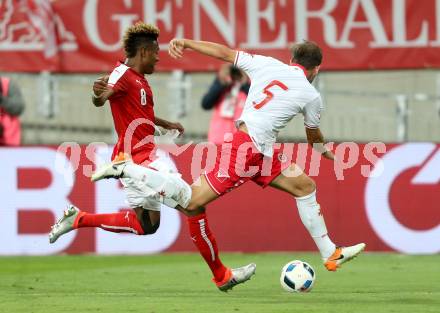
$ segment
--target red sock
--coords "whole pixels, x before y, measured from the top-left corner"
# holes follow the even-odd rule
[[[81,212],[74,224],[73,228],[94,227],[98,227],[103,229],[107,231],[119,233],[122,232],[130,232],[139,235],[143,235],[144,231],[140,223],[137,218],[136,213],[132,211],[126,211],[122,212],[109,214],[90,214],[92,213]]]
[[[227,269],[222,263],[218,255],[218,248],[214,237],[209,227],[205,212],[197,216],[187,218],[190,234],[192,239],[197,248],[207,264],[210,268],[214,276],[215,281],[219,282],[223,280]]]

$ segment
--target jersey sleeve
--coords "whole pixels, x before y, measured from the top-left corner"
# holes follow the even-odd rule
[[[235,58],[234,65],[245,71],[248,76],[252,79],[259,71],[263,70],[265,64],[267,64],[271,58],[260,55],[256,55],[252,54],[242,51],[237,51]]]
[[[114,90],[115,94],[121,92],[125,92],[128,88],[127,75],[123,75],[126,73],[126,69],[121,69],[120,67],[116,67],[110,75],[108,82],[108,86],[110,87]]]
[[[306,128],[314,129],[319,128],[320,124],[321,113],[324,109],[322,100],[320,96],[318,96],[313,100],[306,104],[303,109],[304,120],[304,124]]]

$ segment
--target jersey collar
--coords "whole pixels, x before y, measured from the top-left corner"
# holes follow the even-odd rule
[[[307,73],[305,67],[301,65],[296,63],[293,63],[289,65],[294,66],[295,66],[300,68],[304,73],[304,74],[307,78]]]
[[[146,81],[145,76],[138,72],[133,69],[125,64],[125,62],[124,62],[120,60],[118,61],[120,65],[121,64],[127,66],[128,70],[130,71],[141,78]]]

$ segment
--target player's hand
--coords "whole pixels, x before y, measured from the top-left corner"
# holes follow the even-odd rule
[[[183,134],[184,132],[184,127],[179,123],[178,122],[174,123],[170,122],[167,128],[168,129],[175,129],[179,131],[179,136]]]
[[[172,39],[169,44],[168,52],[170,56],[176,59],[183,57],[183,52],[185,48],[184,45],[184,39],[178,39],[174,38],[176,39]]]
[[[94,82],[93,87],[93,92],[98,98],[106,89],[107,91],[107,85],[109,77],[108,75],[97,78]]]

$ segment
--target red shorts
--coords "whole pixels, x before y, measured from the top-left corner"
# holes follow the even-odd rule
[[[274,149],[274,154],[272,158],[265,156],[257,150],[250,137],[247,133],[240,131],[233,134],[232,142],[224,143],[217,151],[216,162],[213,170],[204,174],[211,188],[219,195],[226,193],[248,181],[251,180],[264,188],[275,178],[280,174],[283,169],[291,164],[282,163],[283,157],[281,153],[281,149]]]

